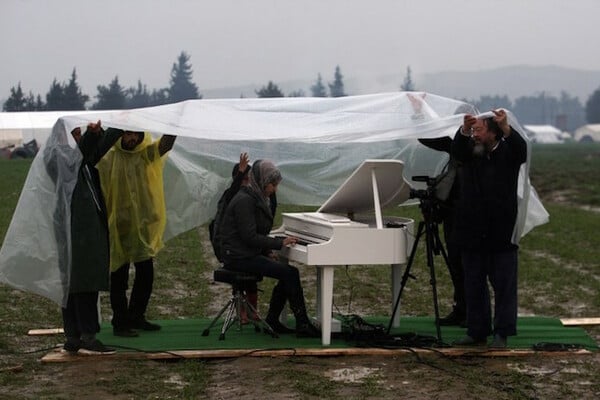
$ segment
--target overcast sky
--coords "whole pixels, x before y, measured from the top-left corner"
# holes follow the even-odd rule
[[[599,0],[236,0],[0,0],[0,99],[9,97],[10,88],[20,82],[24,91],[45,96],[53,79],[66,83],[74,66],[84,93],[95,96],[97,84],[108,85],[116,74],[122,86],[134,86],[139,78],[150,89],[168,87],[171,67],[182,50],[191,56],[194,80],[200,90],[255,83],[258,89],[270,80],[278,82],[296,79],[314,80],[320,72],[325,82],[332,80],[335,66],[339,64],[345,77],[362,76],[375,77],[382,74],[404,73],[409,64],[414,74],[451,70],[474,70],[521,64],[540,66],[553,65],[600,71]]]

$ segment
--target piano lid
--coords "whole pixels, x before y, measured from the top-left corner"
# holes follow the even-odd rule
[[[410,186],[403,176],[403,162],[399,160],[365,160],[328,199],[318,210],[317,212],[339,214],[358,213],[381,209],[398,205],[407,200],[410,194]],[[378,196],[374,195],[374,187],[378,187]],[[374,204],[375,198],[379,198],[379,206]],[[375,186],[373,181],[375,178]]]

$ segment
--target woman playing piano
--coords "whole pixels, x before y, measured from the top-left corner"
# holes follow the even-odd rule
[[[258,160],[253,163],[249,176],[249,184],[240,188],[239,192],[232,199],[226,209],[221,228],[221,243],[223,254],[224,268],[234,271],[250,273],[277,279],[278,282],[273,289],[266,321],[276,333],[295,333],[299,337],[320,337],[320,331],[311,324],[307,315],[303,291],[297,268],[277,261],[273,250],[278,250],[287,245],[295,245],[297,238],[293,237],[282,238],[269,236],[273,223],[273,216],[270,206],[270,198],[277,190],[278,185],[282,179],[279,169],[270,160]],[[289,329],[278,320],[287,300],[296,320],[296,330]]]

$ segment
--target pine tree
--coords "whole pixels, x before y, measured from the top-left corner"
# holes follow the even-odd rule
[[[590,96],[587,101],[585,107],[586,119],[589,124],[595,124],[600,123],[600,88],[597,88]]]
[[[36,105],[35,98],[32,92],[30,91],[26,99],[25,104],[25,110],[28,111],[36,111]]]
[[[297,89],[288,94],[288,97],[305,97],[305,92],[301,89]]]
[[[267,98],[284,97],[283,93],[278,86],[271,81],[269,81],[267,85],[268,86],[263,86],[260,90],[256,91],[255,92],[258,98]]]
[[[344,89],[343,76],[340,69],[339,65],[335,68],[334,79],[334,83],[328,83],[331,98],[332,97],[341,97],[346,96]]]
[[[314,85],[312,85],[310,89],[311,89],[312,97],[327,97],[326,89],[324,85],[323,84],[321,74],[319,73],[316,81]]]
[[[35,111],[43,111],[46,109],[45,105],[42,100],[41,96],[38,94],[36,98],[35,107]]]
[[[415,85],[412,79],[411,69],[409,65],[407,68],[405,77],[403,82],[400,87],[401,91],[414,91],[416,90]]]
[[[127,94],[128,95],[127,108],[139,108],[146,107],[150,106],[151,99],[146,86],[142,84],[141,80],[138,80],[137,87],[132,87],[128,89]]]
[[[161,88],[163,89],[153,89],[152,93],[150,95],[150,102],[149,106],[153,106],[162,105],[169,103],[169,89],[165,88]]]
[[[10,90],[11,93],[10,96],[3,105],[3,111],[11,112],[24,111],[26,110],[26,99],[24,95],[21,87],[21,83],[19,82],[16,89],[14,86]]]
[[[46,95],[46,109],[49,111],[56,111],[65,109],[64,98],[64,90],[61,84],[54,78],[54,79],[48,92]]]
[[[76,81],[77,77],[75,68],[74,68],[71,75],[71,78],[66,86],[64,86],[63,95],[64,93],[64,110],[86,110],[85,103],[89,100],[89,96],[82,94],[81,89]]]
[[[108,87],[101,85],[97,86],[98,93],[95,97],[99,100],[94,104],[92,108],[98,110],[113,110],[124,109],[126,106],[126,91],[119,83],[118,76],[116,76],[111,82]]]
[[[171,72],[169,95],[169,101],[173,103],[190,99],[200,99],[197,86],[192,81],[192,69],[190,63],[189,65],[190,56],[182,51],[178,58],[178,62],[173,64]]]

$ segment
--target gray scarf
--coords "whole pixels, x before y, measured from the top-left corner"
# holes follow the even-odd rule
[[[278,184],[282,179],[280,170],[269,160],[256,160],[251,168],[251,172],[249,175],[249,187],[261,198],[269,205],[269,198],[265,195],[264,190],[269,183]]]

